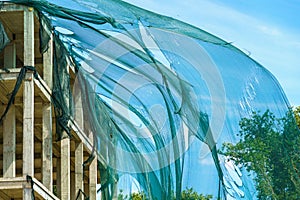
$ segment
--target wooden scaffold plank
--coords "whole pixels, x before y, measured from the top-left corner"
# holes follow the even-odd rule
[[[3,192],[0,190],[0,196],[2,200],[11,200],[11,198]]]

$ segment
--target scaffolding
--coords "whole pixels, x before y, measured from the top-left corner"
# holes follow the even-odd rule
[[[0,9],[0,19],[11,42],[0,54],[0,114],[4,113],[9,103],[10,96],[15,87],[19,74],[25,66],[34,66],[35,71],[28,69],[21,85],[0,126],[0,199],[6,200],[17,199],[31,200],[34,196],[35,199],[83,199],[87,197],[91,200],[97,199],[97,185],[100,181],[100,174],[97,168],[97,156],[93,149],[93,139],[90,135],[83,132],[79,127],[83,127],[83,120],[75,122],[70,122],[71,136],[67,136],[56,142],[55,119],[51,96],[51,90],[53,82],[53,40],[50,40],[48,50],[41,55],[39,48],[39,17],[33,8],[23,6],[5,2]],[[75,74],[74,66],[67,65],[70,76],[70,88],[74,84]],[[95,154],[92,161],[85,168],[83,164],[91,153]]]

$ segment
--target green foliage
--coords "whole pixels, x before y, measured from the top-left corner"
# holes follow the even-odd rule
[[[124,195],[123,193],[123,189],[122,191],[121,189],[118,195],[118,198],[116,199],[121,200],[127,200],[128,199],[128,195]]]
[[[186,190],[183,190],[181,194],[181,196],[182,200],[209,200],[213,198],[213,196],[211,195],[207,195],[199,194],[192,189],[194,188],[186,188]],[[175,200],[175,198],[173,199]]]
[[[272,199],[299,199],[300,195],[300,183],[299,179],[300,161],[299,157],[300,153],[300,137],[299,130],[295,122],[292,110],[289,111],[284,118],[280,119],[275,118],[274,114],[267,110],[264,114],[254,113],[251,118],[243,118],[240,122],[240,131],[238,135],[241,137],[240,141],[236,144],[227,143],[223,144],[222,152],[237,164],[241,164],[249,171],[255,172],[255,179],[258,192],[258,198],[263,200]]]
[[[148,200],[148,198],[147,198],[145,193],[143,192],[135,192],[129,195],[124,195],[122,190],[120,190],[120,192],[118,196],[118,200]]]
[[[130,199],[131,200],[147,200],[149,199],[145,197],[147,196],[142,192],[140,193],[132,193]]]
[[[300,106],[299,106],[295,108],[294,111],[295,118],[298,126],[300,129]]]
[[[211,195],[207,195],[199,194],[191,188],[186,188],[186,190],[183,190],[181,194],[181,199],[184,200],[210,200],[214,197]],[[132,193],[129,197],[128,195],[124,195],[122,190],[120,190],[120,192],[118,196],[118,200],[148,200],[148,199],[144,192]],[[176,200],[176,197],[172,197],[171,199]]]

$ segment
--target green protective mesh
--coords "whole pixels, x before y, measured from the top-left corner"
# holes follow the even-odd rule
[[[1,22],[0,23],[0,53],[4,48],[10,41]],[[1,9],[1,4],[0,7]]]
[[[95,147],[100,156],[100,165],[101,183],[100,190],[102,199],[129,199],[131,194],[138,194],[145,199],[189,199],[186,195],[195,191],[199,194],[212,195],[214,199],[254,199],[266,193],[267,199],[281,199],[279,187],[272,186],[271,181],[262,175],[275,174],[274,163],[267,168],[273,159],[275,150],[264,148],[273,132],[285,138],[279,145],[283,156],[286,160],[278,159],[278,163],[289,162],[291,167],[284,168],[287,182],[278,182],[275,176],[271,179],[286,191],[292,191],[290,199],[297,199],[299,192],[299,150],[297,143],[290,141],[299,141],[299,130],[294,125],[293,116],[288,117],[289,105],[284,93],[277,81],[270,72],[232,45],[200,29],[174,19],[156,14],[117,0],[71,0],[25,1],[12,0],[11,2],[19,3],[34,7],[39,13],[41,24],[41,50],[45,51],[49,38],[44,27],[54,31],[55,51],[55,61],[53,94],[57,100],[55,104],[58,127],[57,133],[68,132],[67,122],[71,117],[75,119],[87,135],[93,134]],[[255,166],[258,157],[247,156],[252,146],[262,148],[258,149],[252,148],[253,152],[266,152],[262,158],[266,159],[262,174]],[[74,65],[77,71],[73,89],[69,87],[70,80],[65,65]],[[280,121],[283,123],[266,123],[262,120],[271,121]],[[246,125],[254,122],[252,127]],[[267,124],[269,129],[264,128]]]

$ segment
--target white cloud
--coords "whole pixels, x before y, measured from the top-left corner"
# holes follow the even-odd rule
[[[282,36],[282,34],[277,28],[273,27],[269,27],[265,25],[261,26],[258,26],[258,29],[262,31],[262,33],[273,36]]]

